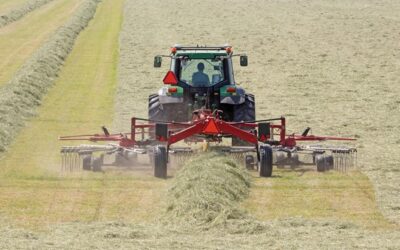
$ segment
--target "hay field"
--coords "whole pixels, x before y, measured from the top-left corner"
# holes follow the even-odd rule
[[[73,13],[82,1],[81,0],[65,1],[61,1],[57,0],[32,13],[16,23],[10,24],[4,27],[0,28],[0,86],[6,84],[18,69],[34,52],[49,36],[53,32],[62,24],[66,21],[69,16]]]
[[[396,249],[400,244],[399,213],[400,147],[399,128],[396,124],[400,123],[399,51],[398,13],[400,6],[396,1],[260,1],[183,1],[173,0],[163,1],[103,0],[89,25],[79,36],[53,87],[43,100],[36,117],[29,121],[0,161],[0,248],[81,249],[127,248],[134,249],[280,249],[284,248],[335,249],[351,248],[368,249]],[[58,149],[63,143],[56,141],[58,135],[97,132],[101,125],[112,126],[115,131],[126,130],[131,114],[146,117],[147,96],[159,88],[168,64],[165,59],[162,70],[152,68],[153,55],[167,53],[170,44],[220,44],[228,42],[234,46],[234,52],[248,52],[250,64],[247,68],[236,67],[236,81],[256,96],[258,118],[287,115],[289,130],[298,132],[311,125],[315,134],[327,134],[358,137],[356,144],[359,149],[359,170],[347,174],[335,173],[322,174],[311,171],[277,170],[272,179],[257,179],[255,172],[235,205],[245,217],[222,216],[222,223],[189,227],[179,223],[187,216],[182,211],[189,209],[189,215],[197,215],[185,201],[194,197],[184,195],[175,204],[180,210],[168,213],[175,187],[185,190],[179,184],[190,176],[183,173],[165,181],[153,178],[150,171],[107,171],[103,173],[60,173]],[[193,203],[199,207],[206,198],[200,198]]]

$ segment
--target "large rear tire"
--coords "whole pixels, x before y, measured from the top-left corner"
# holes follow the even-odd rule
[[[165,146],[164,146],[159,145],[154,147],[153,156],[154,172],[154,176],[158,178],[167,178],[167,150]]]
[[[254,95],[250,94],[245,94],[245,102],[241,104],[237,105],[234,106],[233,115],[233,122],[248,122],[255,121],[256,118],[255,113],[255,100]],[[249,146],[250,144],[246,142],[235,137],[232,137],[232,146]]]
[[[189,120],[187,108],[185,103],[171,103],[161,104],[158,94],[154,94],[149,96],[148,111],[148,116],[149,120],[163,122],[168,122],[172,121],[179,122],[185,122]]]
[[[259,147],[260,155],[260,177],[270,177],[272,176],[273,166],[273,154],[272,147],[268,145],[262,145]]]

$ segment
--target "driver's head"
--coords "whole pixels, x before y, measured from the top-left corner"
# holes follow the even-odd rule
[[[199,63],[197,66],[198,70],[201,72],[205,71],[204,70],[204,66],[205,67],[203,63]]]

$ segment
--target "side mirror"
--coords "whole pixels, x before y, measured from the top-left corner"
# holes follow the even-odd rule
[[[240,66],[248,66],[248,59],[247,55],[241,55],[240,58]]]
[[[162,57],[160,56],[155,56],[154,59],[154,67],[157,68],[161,67],[162,61]]]

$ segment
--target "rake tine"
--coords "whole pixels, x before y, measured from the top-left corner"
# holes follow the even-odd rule
[[[63,173],[65,166],[65,153],[62,152],[61,155],[61,170]]]
[[[69,154],[69,160],[70,162],[69,167],[69,171],[72,172],[73,172],[74,163],[73,158],[73,154],[71,151]]]
[[[80,157],[78,153],[74,153],[75,157],[75,170],[74,168],[75,171],[79,170],[80,164]]]

